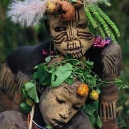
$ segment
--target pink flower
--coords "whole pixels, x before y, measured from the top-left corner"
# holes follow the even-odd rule
[[[99,36],[94,39],[94,43],[93,46],[96,47],[100,47],[101,48],[105,46],[105,45],[110,43],[112,41],[108,39],[103,39]]]
[[[52,51],[48,52],[43,49],[42,51],[42,55],[46,55],[50,56],[54,55],[54,51]]]
[[[50,51],[49,53],[49,57],[50,56],[54,55],[54,51]]]
[[[45,55],[49,54],[44,50],[42,50],[42,54]]]

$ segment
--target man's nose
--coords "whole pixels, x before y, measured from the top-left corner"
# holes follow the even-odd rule
[[[59,112],[59,116],[64,119],[65,119],[69,118],[72,112],[72,110],[71,109],[65,110],[67,109],[64,109]]]
[[[69,28],[65,31],[67,31],[67,40],[69,41],[73,40],[77,40],[78,38],[77,34],[77,30],[73,28]]]

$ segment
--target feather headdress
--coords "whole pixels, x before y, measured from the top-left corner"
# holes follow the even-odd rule
[[[28,0],[22,1],[14,0],[10,5],[8,9],[7,16],[11,18],[11,19],[14,23],[18,23],[22,25],[29,26],[38,24],[41,19],[43,16],[46,9],[46,6],[47,2],[52,2],[55,0]],[[99,3],[103,2],[107,2],[107,0],[82,0],[85,2],[91,4],[95,4],[101,2]],[[73,0],[69,0],[72,2],[73,2]],[[58,1],[60,0],[56,0],[54,1]],[[74,1],[75,3],[75,0]]]
[[[19,24],[29,26],[38,24],[40,19],[42,18],[44,13],[46,9],[46,4],[47,0],[42,1],[40,0],[31,0],[19,1],[15,0],[9,7],[9,9],[7,15],[7,16],[12,18],[10,19],[15,23],[21,23]]]
[[[102,38],[109,37],[114,41],[117,39],[115,39],[116,35],[118,38],[120,35],[120,33],[117,27],[116,26],[104,12],[100,9],[98,5],[99,3],[103,3],[106,5],[110,6],[110,2],[109,4],[108,0],[68,0],[71,2],[60,0],[29,0],[21,1],[15,0],[9,7],[8,13],[7,14],[11,19],[14,23],[18,23],[22,25],[29,26],[38,24],[43,17],[44,13],[55,13],[59,11],[62,6],[62,3],[66,4],[67,3],[67,6],[66,5],[65,6],[72,10],[73,10],[71,14],[70,12],[69,15],[72,15],[63,20],[72,20],[72,19],[74,16],[74,8],[73,6],[75,6],[74,3],[78,3],[82,2],[81,5],[81,7],[83,2],[84,7],[84,11],[89,22],[95,29],[97,32],[97,34],[102,36]],[[68,6],[72,6],[71,7],[68,7]],[[61,3],[61,7],[60,5]],[[114,33],[115,31],[115,35]],[[65,13],[65,10],[64,11]]]

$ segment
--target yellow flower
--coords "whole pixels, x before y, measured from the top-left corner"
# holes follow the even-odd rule
[[[87,96],[89,91],[88,85],[87,84],[83,84],[83,83],[79,85],[77,89],[77,93],[81,96]]]
[[[55,2],[49,1],[46,3],[46,12],[48,13],[52,13],[57,11],[58,7],[56,1]]]
[[[95,90],[93,90],[90,94],[90,98],[94,100],[98,100],[99,96],[99,93]]]

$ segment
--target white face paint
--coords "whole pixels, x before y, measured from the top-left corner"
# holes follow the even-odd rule
[[[77,9],[75,15],[74,19],[71,21],[64,21],[62,20],[60,15],[48,15],[48,17],[50,28],[51,36],[54,44],[57,50],[64,55],[69,54],[70,54],[75,58],[81,58],[92,45],[93,43],[94,36],[89,30],[87,24],[88,26],[88,22],[85,16],[85,14],[83,8],[79,8],[81,9]]]
[[[50,89],[50,91],[48,93],[44,94],[41,96],[40,105],[40,110],[44,120],[46,123],[46,124],[51,126],[55,128],[60,128],[64,125],[75,115],[82,105],[84,105],[85,101],[87,96],[81,97],[77,94],[77,88],[80,83],[81,82],[76,81],[76,82],[69,86],[69,85],[64,83],[60,86],[59,87]]]

